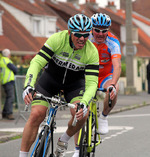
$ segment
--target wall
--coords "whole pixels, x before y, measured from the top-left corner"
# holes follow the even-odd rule
[[[133,18],[133,22],[135,22],[138,26],[138,28],[139,26],[141,30],[142,29],[150,38],[150,26],[145,24],[145,23],[142,22],[138,20]],[[148,19],[147,18],[147,20],[148,20]]]
[[[30,16],[27,14],[26,14],[23,12],[11,6],[6,3],[1,1],[2,2],[0,2],[5,9],[9,12],[11,13],[9,14],[11,14],[25,27],[29,32],[33,31],[31,30],[32,26],[31,28],[31,23]]]
[[[140,68],[140,76],[138,76],[138,71],[137,67],[138,67],[137,63],[137,59],[139,58],[135,57],[133,63],[134,63],[133,67],[134,65],[134,85],[136,89],[137,92],[140,92],[144,90],[143,87],[143,86],[145,87],[145,91],[147,91],[148,88],[146,76],[146,67],[148,63],[149,59],[148,58],[142,59],[142,64]],[[118,84],[119,82],[120,91],[119,89],[119,94],[124,94],[124,88],[126,88],[127,84],[126,77],[120,77]]]

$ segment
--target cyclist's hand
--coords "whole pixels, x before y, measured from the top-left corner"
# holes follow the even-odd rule
[[[77,120],[81,120],[84,116],[85,118],[85,116],[87,113],[88,109],[86,105],[82,103],[80,103],[80,108],[81,106],[80,110],[76,113],[76,116]]]
[[[33,99],[33,94],[35,89],[33,87],[29,86],[28,86],[24,88],[23,95],[23,99],[25,103],[26,104],[30,104]]]
[[[107,91],[109,92],[109,89],[112,89],[110,95],[110,99],[113,100],[115,98],[116,94],[116,89],[115,85],[111,85],[107,87]]]

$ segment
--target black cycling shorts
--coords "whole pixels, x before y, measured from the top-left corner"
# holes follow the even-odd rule
[[[58,83],[53,77],[48,74],[43,74],[45,75],[41,77],[35,87],[36,90],[44,95],[44,96],[51,97],[60,93],[60,90],[63,90],[64,96],[65,99],[67,103],[72,102],[77,100],[81,100],[85,90],[85,80],[86,79],[82,78],[71,83],[67,84]],[[36,102],[33,101],[32,105],[36,105]],[[37,104],[39,105],[39,101],[37,101],[38,102]],[[37,99],[38,98],[34,99],[37,100]]]

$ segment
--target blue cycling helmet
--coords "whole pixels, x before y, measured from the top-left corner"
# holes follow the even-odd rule
[[[107,27],[111,26],[111,20],[109,16],[105,14],[99,13],[95,13],[97,14],[93,14],[93,16],[91,18],[93,26],[97,27],[95,26],[99,27],[97,26]]]
[[[73,32],[77,32],[82,31],[90,32],[92,28],[92,24],[90,18],[86,16],[83,14],[77,14],[73,16],[68,20],[68,29]]]

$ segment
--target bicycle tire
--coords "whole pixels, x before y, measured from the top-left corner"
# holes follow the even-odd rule
[[[84,153],[86,149],[86,145],[84,144],[86,144],[85,139],[85,126],[83,126],[81,135],[80,144],[79,143],[80,148],[79,153],[79,157],[84,157]]]
[[[90,155],[87,151],[88,143],[88,127],[87,129],[88,123],[86,126],[84,125],[82,129],[81,137],[79,147],[80,145],[79,156],[80,157],[90,157]],[[88,120],[86,121],[88,122]]]
[[[34,152],[32,157],[42,157],[43,156],[44,146],[46,139],[48,131],[48,126],[46,126],[43,132],[43,134],[42,134],[38,144],[37,145],[36,149],[35,147],[35,152]]]
[[[50,156],[54,157],[53,156],[51,149],[52,139],[51,134],[49,134],[47,144],[46,146],[45,157],[52,157]]]
[[[93,138],[91,142],[92,142],[92,148],[93,146],[92,151],[92,157],[96,156],[95,155],[96,146],[97,138],[97,132],[96,123],[96,119],[95,115],[93,115],[92,120],[92,136]]]

